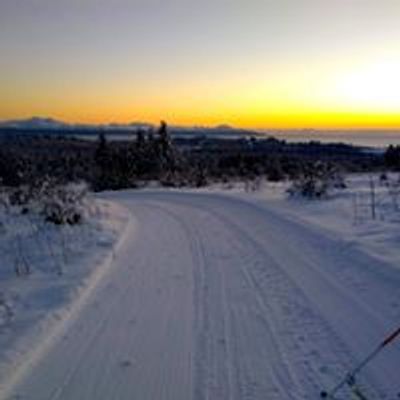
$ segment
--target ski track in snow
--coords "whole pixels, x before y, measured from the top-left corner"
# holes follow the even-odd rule
[[[107,195],[128,206],[137,221],[138,233],[121,248],[110,271],[98,286],[76,318],[30,368],[0,395],[3,399],[40,400],[94,399],[208,400],[227,399],[237,400],[318,399],[320,390],[329,388],[379,343],[400,320],[400,277],[398,273],[323,231],[294,222],[275,210],[236,198],[218,195],[143,191]],[[398,343],[378,357],[360,376],[359,383],[367,395],[376,399],[395,399],[399,389],[400,351]],[[345,388],[337,398],[349,398]]]

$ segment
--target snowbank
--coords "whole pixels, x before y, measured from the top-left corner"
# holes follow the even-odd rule
[[[347,185],[346,189],[333,191],[326,199],[314,200],[288,197],[287,190],[290,186],[290,182],[274,182],[260,181],[254,185],[244,182],[229,182],[225,184],[215,184],[194,191],[227,194],[244,199],[256,200],[260,206],[267,204],[269,209],[274,209],[281,214],[300,223],[323,229],[327,235],[333,235],[340,238],[350,246],[357,247],[364,252],[395,268],[399,268],[400,248],[398,244],[400,240],[399,230],[400,218],[400,173],[388,173],[383,181],[379,174],[364,173],[366,174],[348,174],[345,179]],[[371,180],[373,185],[374,199],[371,194]],[[372,202],[375,202],[375,212],[372,208]]]
[[[6,380],[15,379],[40,354],[46,349],[57,332],[68,322],[85,301],[91,291],[95,289],[97,283],[106,272],[118,248],[122,243],[128,230],[132,230],[132,218],[126,209],[109,201],[93,200],[89,206],[87,220],[82,224],[71,226],[67,225],[59,226],[44,222],[40,217],[27,214],[1,215],[0,252],[0,389]],[[24,272],[19,277],[16,273],[17,268]],[[27,268],[30,274],[25,274]]]

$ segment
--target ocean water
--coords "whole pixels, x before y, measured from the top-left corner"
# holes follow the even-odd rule
[[[278,139],[286,140],[288,142],[301,142],[318,141],[324,143],[344,143],[364,147],[368,147],[380,149],[384,149],[391,145],[400,145],[400,131],[326,131],[308,130],[288,131],[261,130],[257,131],[267,136],[272,136]],[[112,133],[114,134],[106,135],[109,140],[130,140],[134,138],[134,135],[125,133],[121,134]],[[95,134],[86,135],[84,134],[75,135],[82,139],[93,140],[97,140],[99,135]],[[236,139],[241,136],[236,134],[228,135],[225,133],[220,137],[226,137],[228,139]],[[215,132],[209,134],[210,137],[215,136]],[[198,135],[194,131],[193,136]]]
[[[343,143],[352,144],[357,146],[379,148],[385,148],[391,145],[400,145],[400,131],[321,131],[315,131],[309,132],[305,131],[287,132],[279,131],[281,132],[267,132],[270,134],[279,139],[283,139],[289,142],[298,142],[319,141],[325,143]]]

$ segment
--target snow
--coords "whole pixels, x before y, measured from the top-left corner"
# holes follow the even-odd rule
[[[59,226],[44,222],[40,216],[28,214],[22,215],[15,209],[10,215],[3,212],[1,216],[2,230],[0,237],[1,268],[0,275],[0,377],[11,376],[26,363],[26,357],[33,351],[41,347],[49,332],[61,321],[68,319],[73,310],[89,290],[105,271],[107,257],[111,255],[127,222],[127,212],[118,205],[104,201],[95,201],[90,204],[86,221],[82,225],[68,226]],[[22,275],[17,277],[15,270],[16,265],[22,266]],[[29,267],[31,273],[25,276],[25,265]]]
[[[387,173],[387,180],[382,182],[380,174],[366,173],[348,174],[345,180],[348,187],[344,190],[334,190],[325,200],[312,200],[288,197],[287,191],[290,186],[290,182],[277,182],[259,181],[254,184],[240,181],[221,184],[215,184],[194,192],[227,194],[246,200],[251,199],[261,205],[265,205],[283,214],[301,224],[305,224],[323,229],[325,234],[338,236],[350,246],[360,247],[364,251],[395,268],[399,268],[400,252],[399,241],[400,237],[398,232],[400,220],[400,173]],[[372,219],[371,204],[371,193],[370,184],[373,180],[376,202],[376,218]]]
[[[325,230],[326,235],[330,233],[338,236],[350,246],[357,247],[394,268],[399,268],[400,252],[399,241],[400,237],[398,232],[400,220],[400,174],[396,173],[387,174],[388,181],[381,181],[380,176],[376,174],[351,174],[346,177],[347,189],[334,192],[328,199],[321,201],[311,201],[295,199],[285,202],[287,184],[268,184],[262,190],[252,195],[263,202],[267,201],[281,212],[302,223],[315,225]],[[374,185],[376,208],[375,220],[372,216],[371,203],[371,179]]]
[[[258,192],[244,193],[242,188],[210,188],[198,191],[166,190],[158,189],[109,193],[101,197],[127,209],[134,222],[128,224],[114,257],[109,256],[107,273],[91,280],[70,313],[65,313],[42,344],[2,384],[0,394],[1,399],[142,399],[194,400],[211,399],[316,399],[321,391],[332,387],[400,324],[400,287],[399,256],[396,244],[398,216],[385,187],[377,185],[377,219],[371,220],[367,206],[369,175],[350,176],[349,188],[324,201],[305,201],[285,198],[285,184],[264,185]],[[358,383],[368,398],[393,400],[399,392],[400,345],[398,341],[387,348],[361,372]],[[349,388],[344,387],[338,394],[338,399],[350,398]],[[356,195],[360,204],[355,217],[353,200]]]

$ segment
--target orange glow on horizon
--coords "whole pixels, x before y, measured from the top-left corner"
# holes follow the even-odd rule
[[[70,83],[61,81],[56,84],[45,79],[39,81],[27,89],[23,81],[18,85],[2,82],[0,119],[11,119],[28,118],[34,115],[54,118],[73,123],[91,123],[98,124],[114,122],[125,123],[137,121],[157,124],[160,119],[168,120],[170,124],[190,126],[211,126],[226,124],[241,128],[262,129],[400,129],[400,79],[397,73],[400,63],[400,58],[392,58],[385,62],[360,64],[352,63],[338,66],[329,62],[311,70],[308,65],[296,67],[296,74],[288,65],[279,65],[266,71],[262,62],[239,74],[236,70],[228,72],[223,69],[215,76],[192,75],[184,77],[177,76],[173,79],[151,82],[136,81],[129,72],[115,80],[108,80],[74,78]]]
[[[0,1],[0,47],[2,51],[0,82],[0,120],[27,118],[34,116],[50,117],[72,123],[125,123],[135,121],[155,123],[164,118],[171,124],[213,126],[223,124],[252,129],[400,129],[400,32],[399,28],[400,2],[395,0],[332,1],[302,0],[245,2],[241,1],[219,2],[214,0],[161,2],[114,0],[95,0],[80,2],[46,0],[37,2]]]
[[[16,119],[37,116],[51,117],[71,123],[87,123],[98,124],[114,122],[125,123],[137,121],[155,123],[163,119],[174,125],[196,126],[212,126],[226,124],[241,128],[256,129],[400,129],[400,79],[397,75],[400,59],[391,59],[385,63],[357,65],[353,64],[337,66],[330,63],[311,70],[308,66],[296,66],[296,74],[289,66],[281,65],[272,68],[266,73],[262,63],[240,74],[234,70],[229,73],[224,70],[214,77],[197,75],[152,82],[137,82],[130,74],[124,75],[113,81],[101,81],[97,79],[80,81],[78,77],[69,83],[59,82],[55,84],[44,79],[27,88],[23,81],[18,86],[2,81],[0,119]]]
[[[369,114],[338,112],[324,113],[312,112],[300,114],[287,112],[272,114],[253,113],[249,112],[236,115],[234,111],[223,113],[203,113],[183,114],[169,110],[152,111],[147,109],[137,113],[132,113],[131,109],[127,110],[116,110],[104,109],[80,112],[73,109],[70,112],[66,110],[54,112],[50,115],[39,110],[32,113],[20,113],[8,114],[8,119],[22,119],[36,116],[51,117],[68,123],[97,124],[141,122],[145,123],[158,124],[160,120],[166,120],[171,125],[212,127],[224,124],[239,128],[260,130],[265,129],[293,129],[352,130],[362,129],[369,130],[400,130],[400,114]]]

